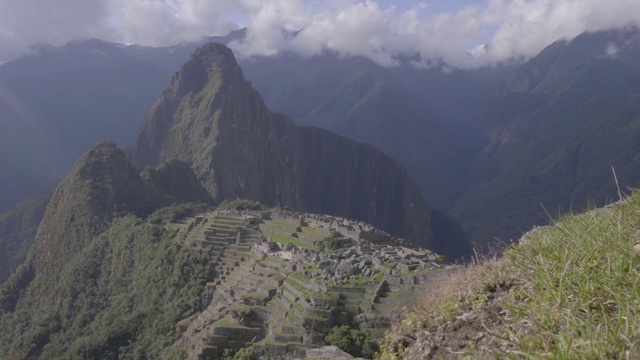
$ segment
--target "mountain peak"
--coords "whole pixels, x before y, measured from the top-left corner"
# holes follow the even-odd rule
[[[201,91],[208,86],[212,86],[216,87],[224,83],[236,81],[244,81],[242,71],[235,58],[232,51],[224,45],[215,43],[207,43],[195,51],[189,60],[180,69],[174,76],[170,86],[175,90],[175,94],[180,97],[190,93],[195,93]]]
[[[50,201],[36,236],[36,242],[40,248],[36,265],[40,269],[63,263],[66,259],[84,246],[86,241],[105,230],[115,216],[130,213],[145,215],[167,200],[165,196],[142,180],[135,169],[129,164],[123,151],[117,148],[114,142],[105,141],[90,148],[77,162],[69,174],[56,189]]]

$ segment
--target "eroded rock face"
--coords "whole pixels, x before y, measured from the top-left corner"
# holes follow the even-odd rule
[[[352,359],[354,357],[334,346],[326,346],[320,348],[309,350],[306,353],[305,360],[335,360],[348,359]]]
[[[346,278],[353,275],[354,273],[354,268],[350,261],[348,260],[342,260],[338,265],[336,269],[336,275]]]

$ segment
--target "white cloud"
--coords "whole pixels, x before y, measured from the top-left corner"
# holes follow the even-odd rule
[[[383,65],[394,65],[400,55],[420,56],[417,66],[433,66],[444,62],[451,67],[477,67],[510,59],[531,57],[553,41],[562,38],[570,39],[585,31],[600,30],[640,23],[640,0],[612,0],[604,4],[599,0],[469,0],[455,11],[433,14],[434,0],[386,2],[398,6],[382,5],[381,1],[330,0],[145,0],[0,0],[0,62],[25,52],[34,43],[45,42],[58,45],[77,38],[97,37],[114,41],[152,45],[168,45],[209,35],[222,35],[239,26],[248,26],[248,38],[243,42],[234,44],[234,50],[241,56],[265,55],[272,56],[284,51],[294,52],[304,56],[312,56],[328,51],[345,56],[365,56]]]
[[[112,11],[111,15],[117,19],[119,36],[116,40],[133,43],[157,46],[174,44],[183,41],[191,41],[207,35],[227,33],[238,26],[231,21],[231,15],[238,7],[237,2],[232,0],[201,1],[197,0],[102,0],[108,2]]]
[[[105,3],[100,1],[72,0],[42,1],[28,0],[0,0],[0,61],[4,61],[27,51],[32,45],[42,42],[47,42],[55,45],[59,45],[80,37],[87,38],[101,36],[110,36],[113,29],[109,27],[107,19],[109,15],[108,9]]]
[[[640,0],[616,0],[604,5],[598,0],[489,0],[466,6],[454,11],[434,15],[424,10],[429,8],[429,2],[416,2],[409,11],[399,12],[392,7],[385,8],[372,1],[334,1],[324,6],[317,5],[304,7],[296,12],[296,28],[282,19],[273,17],[267,28],[262,21],[249,22],[249,38],[244,42],[234,47],[241,56],[272,55],[282,51],[292,51],[304,56],[312,56],[328,50],[346,56],[364,56],[384,65],[393,65],[400,55],[419,55],[422,60],[415,63],[419,66],[432,66],[444,63],[454,67],[479,67],[515,58],[530,58],[552,42],[562,38],[570,39],[585,31],[596,31],[640,23]],[[288,37],[276,29],[290,30],[302,29],[295,38]],[[258,13],[266,11],[271,6],[267,0]],[[295,2],[283,0],[275,3]],[[259,14],[251,19],[260,19]]]
[[[615,59],[617,56],[619,50],[617,45],[613,43],[608,43],[606,48],[605,51],[606,56],[611,57],[609,58]]]

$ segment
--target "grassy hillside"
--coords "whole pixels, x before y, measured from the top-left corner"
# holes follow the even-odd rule
[[[488,260],[479,265],[459,268],[443,277],[438,292],[426,293],[423,302],[386,336],[383,359],[434,357],[439,358],[526,358],[591,359],[638,358],[640,354],[638,344],[640,340],[640,289],[637,285],[640,272],[640,254],[637,249],[640,238],[640,195],[637,193],[624,201],[613,206],[563,218],[552,226],[535,229],[527,234],[522,245],[508,248],[501,259]]]

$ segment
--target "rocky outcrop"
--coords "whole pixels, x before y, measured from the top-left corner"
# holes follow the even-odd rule
[[[172,197],[178,202],[191,202],[195,201],[210,202],[211,199],[206,190],[198,180],[194,172],[185,162],[175,159],[170,159],[155,167],[148,167],[142,172],[141,177],[145,180],[152,183],[156,186],[164,193]]]
[[[306,353],[305,360],[334,360],[353,359],[353,356],[346,353],[335,346],[325,346],[320,348],[309,350]]]
[[[154,165],[170,158],[177,158],[189,164],[215,202],[239,197],[257,200],[268,205],[278,204],[300,211],[333,214],[366,221],[391,233],[409,238],[417,244],[432,248],[435,244],[431,213],[420,192],[401,166],[371,146],[355,142],[320,129],[299,127],[284,115],[271,113],[250,83],[244,80],[242,72],[230,50],[222,45],[208,44],[197,50],[192,57],[173,78],[147,117],[131,151],[131,158],[136,166]],[[462,237],[450,238],[456,250],[447,256],[465,255],[470,252],[470,247],[463,233]]]

